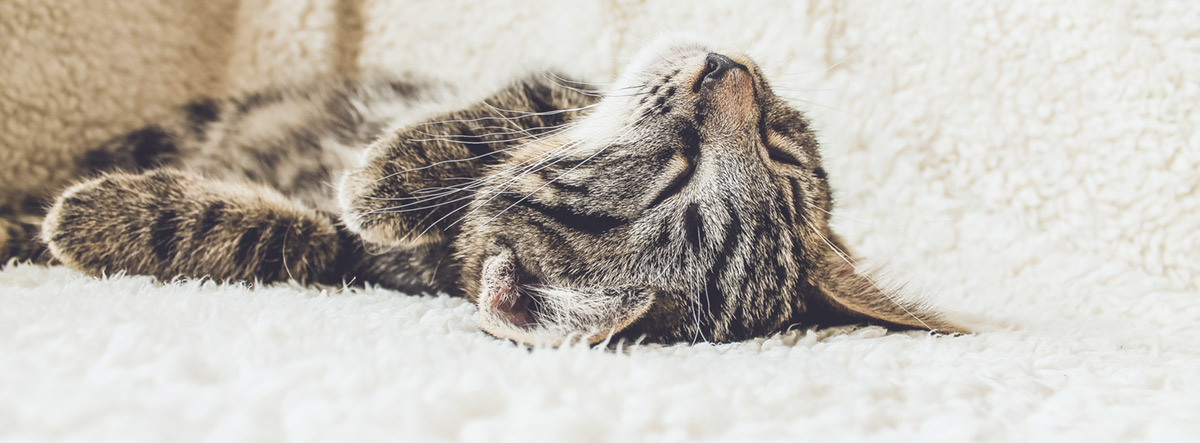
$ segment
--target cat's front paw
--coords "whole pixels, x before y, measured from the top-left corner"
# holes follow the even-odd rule
[[[342,219],[348,229],[369,243],[386,246],[409,247],[443,240],[442,230],[438,227],[452,222],[443,209],[450,204],[436,190],[427,188],[421,184],[422,171],[408,171],[403,165],[407,163],[378,157],[370,160],[364,167],[350,172],[344,176],[339,187],[339,203],[342,210]],[[429,177],[427,182],[435,182],[436,177]]]

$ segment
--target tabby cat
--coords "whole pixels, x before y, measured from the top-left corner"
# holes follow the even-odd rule
[[[430,113],[448,100],[448,87],[429,82],[376,75],[354,81],[328,79],[231,98],[196,100],[157,122],[89,150],[77,159],[78,177],[91,177],[60,192],[37,225],[9,210],[2,219],[1,257],[52,259],[91,275],[118,271],[155,276],[320,283],[369,282],[414,293],[464,295],[478,304],[481,328],[494,335],[526,343],[598,342],[610,337],[657,342],[744,340],[801,325],[863,322],[955,332],[964,330],[922,307],[896,299],[857,270],[840,239],[830,231],[831,194],[814,133],[802,114],[774,95],[758,66],[746,55],[687,40],[665,40],[646,48],[605,92],[548,72],[529,76],[476,103],[447,112]]]

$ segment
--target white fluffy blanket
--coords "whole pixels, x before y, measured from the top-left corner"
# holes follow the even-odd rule
[[[860,255],[885,262],[893,275],[982,332],[960,337],[886,333],[878,328],[796,331],[743,344],[639,347],[618,352],[583,348],[526,350],[478,332],[474,307],[458,299],[411,297],[384,290],[325,291],[284,285],[257,289],[206,282],[163,283],[140,277],[89,278],[62,268],[16,266],[0,271],[0,441],[483,441],[918,441],[1194,441],[1200,437],[1200,75],[1200,2],[840,2],[556,2],[515,3],[276,0],[153,1],[17,0],[0,4],[0,144],[0,168],[25,179],[3,184],[6,190],[37,186],[72,149],[125,130],[187,97],[247,88],[303,73],[384,65],[494,84],[522,67],[556,65],[603,82],[641,45],[663,30],[695,31],[751,50],[781,92],[806,109],[819,125],[838,202],[837,226]]]

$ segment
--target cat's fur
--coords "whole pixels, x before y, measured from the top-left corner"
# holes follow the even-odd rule
[[[81,173],[95,176],[62,191],[45,215],[40,234],[30,220],[10,215],[3,219],[0,258],[52,258],[91,274],[120,271],[158,276],[329,283],[367,281],[412,292],[442,292],[469,297],[479,305],[481,326],[493,334],[528,343],[595,342],[611,336],[662,342],[703,340],[725,342],[769,334],[796,324],[872,321],[897,326],[963,331],[924,308],[897,300],[857,270],[828,224],[831,196],[812,129],[803,116],[772,93],[760,69],[746,56],[688,41],[665,41],[648,48],[607,91],[595,92],[548,72],[530,76],[473,105],[418,122],[406,121],[430,104],[444,101],[443,86],[382,77],[345,81],[323,81],[233,98],[197,100],[161,121],[90,150],[78,160]],[[48,246],[48,253],[36,246],[35,234]]]

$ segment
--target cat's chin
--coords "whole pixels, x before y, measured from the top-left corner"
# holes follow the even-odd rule
[[[574,289],[540,285],[536,278],[522,271],[509,250],[485,259],[483,266],[481,291],[477,300],[480,327],[492,335],[532,346],[555,346],[578,343],[594,344],[601,342],[626,328],[646,313],[654,301],[654,296],[647,291],[604,289]]]

